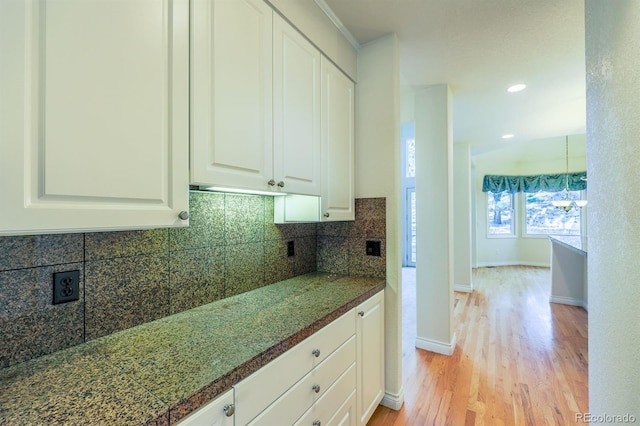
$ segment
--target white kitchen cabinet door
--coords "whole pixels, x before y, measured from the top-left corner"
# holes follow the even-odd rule
[[[0,5],[0,157],[0,235],[124,229],[189,225],[188,221],[179,219],[180,212],[188,210],[188,0],[156,1],[130,0],[126,1],[94,0],[39,1],[3,0]]]
[[[180,426],[233,426],[235,409],[234,401],[233,390],[229,390],[182,420],[177,424]]]
[[[355,163],[354,114],[354,83],[327,59],[322,57],[322,79],[321,112],[323,181],[321,207],[322,221],[342,221],[355,219],[355,174],[354,167]]]
[[[356,330],[357,348],[357,407],[358,418],[361,425],[365,425],[384,396],[384,388],[385,384],[384,375],[384,292],[383,290],[356,308],[357,316]]]
[[[320,196],[321,192],[320,102],[320,52],[294,28],[278,15],[274,14],[273,38],[274,42],[273,50],[274,68],[273,82],[274,128],[274,179],[284,184],[283,191],[289,193]]]
[[[332,418],[328,421],[327,426],[357,426],[358,424],[357,416],[356,411],[356,390],[354,390],[348,398],[337,411]]]
[[[272,10],[263,0],[192,0],[191,21],[191,183],[195,185],[208,185],[253,190],[267,190],[271,188],[267,183],[273,178],[272,85]]]

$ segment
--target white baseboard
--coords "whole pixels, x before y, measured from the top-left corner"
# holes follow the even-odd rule
[[[416,337],[416,341],[415,346],[418,348],[441,354],[451,356],[455,348],[456,340],[456,336],[454,332],[451,342],[447,343],[433,340],[419,337]]]
[[[550,262],[531,262],[514,260],[512,261],[488,262],[477,262],[475,267],[483,267],[506,266],[528,266],[541,267],[545,267],[550,268]]]
[[[398,394],[392,394],[386,391],[383,398],[379,404],[396,411],[400,410],[404,402],[404,396],[403,387]]]
[[[558,296],[550,296],[549,301],[553,303],[563,304],[567,305],[578,306],[583,308],[588,311],[588,305],[583,302],[585,301],[578,299],[573,298]]]
[[[473,289],[471,285],[454,284],[454,291],[460,292],[471,293],[473,292]]]

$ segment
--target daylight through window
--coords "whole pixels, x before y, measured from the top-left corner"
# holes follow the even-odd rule
[[[500,193],[487,192],[487,199],[488,237],[502,237],[515,235],[514,195],[505,191]]]
[[[555,200],[561,200],[564,196],[565,192],[538,192],[536,193],[525,193],[525,232],[529,235],[581,235],[581,209],[571,209],[568,213],[562,209],[554,207],[551,202]],[[574,200],[581,200],[581,191],[569,191],[569,199]]]

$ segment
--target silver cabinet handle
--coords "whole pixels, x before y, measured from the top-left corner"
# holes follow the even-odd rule
[[[365,313],[364,311],[360,311],[359,313],[358,311],[358,315],[362,317],[364,317]]]
[[[312,356],[313,354],[316,358],[320,356],[320,350],[318,349],[316,349],[312,351]]]
[[[330,213],[329,212],[325,212],[323,216],[327,218],[331,217],[330,216]]]
[[[319,387],[321,386],[317,385],[318,384],[312,386],[312,390],[316,393],[319,393],[321,388]]]
[[[281,182],[278,182],[277,186],[281,188],[284,188],[285,186],[285,185],[284,181],[279,181]]]
[[[178,216],[181,220],[185,220],[189,219],[189,212],[187,211],[181,211]]]
[[[268,181],[268,185],[273,187],[273,185],[274,187],[276,183],[275,180],[272,179]]]
[[[312,426],[321,426],[321,421],[319,420],[314,420],[312,424]]]
[[[228,404],[223,407],[223,411],[224,413],[227,417],[231,417],[235,412],[235,405],[233,404]]]

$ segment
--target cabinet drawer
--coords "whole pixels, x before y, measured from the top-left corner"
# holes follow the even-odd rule
[[[353,336],[323,362],[306,375],[250,423],[250,425],[291,425],[308,409],[327,392],[330,387],[355,361],[355,336]],[[313,389],[318,385],[317,392]]]
[[[325,426],[330,424],[329,420],[340,421],[335,416],[340,410],[345,402],[355,390],[356,386],[356,366],[354,362],[338,379],[316,403],[293,425],[312,426],[315,421],[319,421],[321,426]]]
[[[235,396],[237,412],[236,417],[236,425],[243,425],[247,424],[314,368],[318,365],[346,341],[355,334],[355,311],[351,310],[344,315],[303,341],[239,383],[235,387]],[[312,352],[319,351],[317,356]]]
[[[233,411],[233,405],[234,401],[233,394],[233,390],[229,390],[209,403],[199,409],[182,420],[177,424],[180,426],[233,426],[234,422]]]

